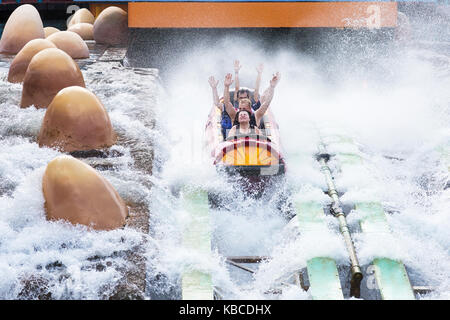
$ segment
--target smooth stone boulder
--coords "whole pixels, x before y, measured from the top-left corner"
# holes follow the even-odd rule
[[[68,28],[78,23],[85,23],[94,24],[95,18],[93,14],[87,9],[86,8],[82,8],[82,9],[77,10],[69,21],[67,25]]]
[[[60,30],[54,27],[46,27],[44,28],[45,38],[46,38],[52,34],[60,31]]]
[[[45,49],[50,48],[56,48],[56,46],[51,42],[45,39],[33,39],[26,44],[19,52],[14,58],[11,63],[8,75],[8,81],[14,83],[18,83],[23,81],[26,71],[31,60],[35,54]]]
[[[78,34],[83,40],[92,40],[94,39],[93,34],[93,25],[88,23],[77,23],[68,28],[68,31],[74,32]]]
[[[94,26],[94,39],[97,43],[104,44],[114,45],[123,44],[127,42],[128,36],[128,21],[127,12],[120,8],[114,6],[110,6],[103,10],[98,16],[95,21]]]
[[[90,227],[96,230],[110,230],[123,227],[128,214],[128,208],[113,186],[93,168],[74,157],[64,155],[56,158],[48,164],[43,177],[42,185],[45,202],[46,219],[51,221],[63,219],[75,225],[80,224]]]
[[[111,147],[116,141],[117,137],[112,127],[110,119],[106,110],[98,98],[90,91],[82,87],[72,86],[63,89],[56,95],[46,111],[38,138],[39,147],[45,146],[55,148],[63,152],[84,151]]]
[[[34,105],[37,108],[46,108],[61,89],[71,86],[78,86],[85,87],[83,76],[77,64],[68,54],[61,50],[56,48],[49,48],[41,51],[34,55],[30,62],[23,81],[22,96],[20,106],[24,108]]]
[[[61,31],[51,34],[47,39],[55,44],[57,48],[61,49],[70,55],[73,59],[84,58],[89,58],[89,49],[84,41],[77,33],[69,31]]]
[[[31,40],[45,37],[45,35],[42,21],[39,13],[34,6],[28,4],[24,4],[15,9],[10,16],[5,24],[0,42],[0,53],[11,54],[16,54]]]

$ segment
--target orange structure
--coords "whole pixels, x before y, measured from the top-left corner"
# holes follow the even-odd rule
[[[254,27],[281,28],[285,27],[294,28],[332,27],[369,28],[395,27],[397,23],[397,2],[284,2],[132,2],[128,3],[128,26],[132,28],[237,28]]]

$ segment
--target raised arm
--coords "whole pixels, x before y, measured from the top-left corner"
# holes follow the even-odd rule
[[[236,111],[230,101],[229,90],[229,88],[233,81],[232,79],[232,75],[229,73],[225,76],[224,85],[224,101],[225,109],[229,116],[232,120],[233,121],[235,117],[236,113]]]
[[[235,60],[234,62],[235,78],[235,86],[234,97],[234,101],[238,100],[237,99],[237,94],[240,88],[239,79],[239,73],[241,66],[239,60]]]
[[[227,136],[228,137],[230,137],[236,134],[236,126],[234,126],[228,131]]]
[[[259,101],[259,93],[261,78],[264,66],[262,63],[256,68],[257,71],[257,75],[254,92],[254,101],[257,102]]]
[[[257,126],[259,127],[260,121],[266,112],[272,100],[274,94],[274,90],[279,81],[281,76],[279,72],[275,73],[273,77],[270,82],[270,86],[265,90],[264,96],[264,100],[259,109],[255,111],[255,118]]]
[[[217,79],[217,82],[213,76],[212,76],[210,77],[209,77],[208,81],[212,89],[213,99],[213,101],[214,105],[220,108],[220,103],[218,94],[217,90],[217,86],[219,81]]]

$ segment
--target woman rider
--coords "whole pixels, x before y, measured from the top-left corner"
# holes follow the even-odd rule
[[[250,112],[246,110],[241,110],[236,113],[235,122],[236,124],[232,127],[228,133],[228,137],[237,136],[237,135],[246,134],[261,134],[261,132],[255,125],[251,123],[250,118]],[[251,101],[248,99],[243,99],[249,101],[247,102],[251,104]]]

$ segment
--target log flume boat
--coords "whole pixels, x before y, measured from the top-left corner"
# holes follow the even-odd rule
[[[282,152],[278,125],[273,114],[269,108],[261,120],[264,124],[264,129],[261,129],[261,134],[240,134],[229,137],[225,137],[221,123],[222,115],[222,110],[218,107],[213,105],[209,113],[208,120],[205,129],[205,147],[212,160],[212,163],[220,170],[224,170],[229,173],[238,173],[244,176],[254,179],[284,174],[286,170],[285,161]],[[230,96],[233,97],[233,92],[230,92]]]

